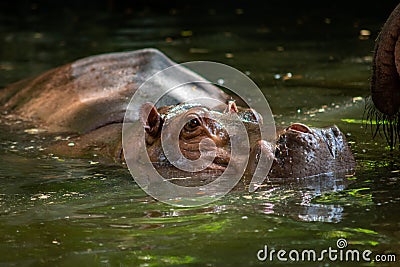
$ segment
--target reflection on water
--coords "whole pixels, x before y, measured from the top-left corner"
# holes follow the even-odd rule
[[[277,249],[325,249],[336,244],[337,237],[347,238],[350,248],[370,249],[377,253],[400,253],[399,208],[399,151],[389,152],[380,138],[372,141],[362,124],[363,100],[368,93],[371,56],[374,40],[383,21],[392,7],[380,3],[367,6],[347,3],[347,10],[338,12],[339,6],[316,7],[270,1],[256,8],[244,3],[217,4],[147,7],[143,4],[133,7],[124,2],[108,1],[114,5],[88,3],[57,8],[46,2],[35,3],[26,1],[18,7],[3,1],[0,6],[0,86],[82,57],[105,52],[132,50],[147,47],[157,47],[178,62],[190,60],[212,60],[234,66],[256,81],[267,97],[278,124],[286,125],[297,120],[315,126],[338,125],[347,136],[358,163],[356,176],[352,178],[319,177],[311,180],[295,180],[284,183],[272,180],[261,190],[252,194],[238,190],[209,205],[195,208],[175,208],[156,201],[147,195],[135,184],[127,170],[87,160],[71,160],[48,155],[39,134],[7,131],[2,128],[0,132],[0,265],[85,265],[124,266],[257,266],[256,252],[266,244]],[[370,30],[370,35],[360,30]]]
[[[282,216],[288,216],[296,220],[310,222],[338,222],[342,221],[344,206],[335,204],[326,204],[314,203],[313,200],[320,196],[345,190],[350,183],[351,185],[351,179],[343,175],[325,174],[317,176],[301,179],[275,179],[269,181],[271,189],[266,191],[261,191],[255,194],[260,194],[255,198],[262,200],[261,206],[264,207],[263,212],[267,214],[276,214]]]

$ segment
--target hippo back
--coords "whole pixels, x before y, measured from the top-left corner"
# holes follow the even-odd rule
[[[50,132],[71,132],[84,133],[114,123],[122,123],[127,106],[132,96],[140,86],[144,82],[154,74],[177,64],[156,49],[144,49],[131,52],[114,53],[88,57],[48,71],[37,77],[24,80],[11,85],[0,91],[0,103],[7,112],[38,123],[44,127]],[[227,95],[214,85],[204,82],[191,94],[205,95],[223,101],[229,99]],[[158,102],[156,106],[170,105],[182,102],[182,92],[176,92]],[[155,93],[160,94],[168,89],[169,79],[175,79],[175,77],[167,77],[169,78],[153,85]],[[190,76],[197,81],[207,81],[186,68],[178,66],[179,75]],[[184,87],[180,90],[191,90]]]

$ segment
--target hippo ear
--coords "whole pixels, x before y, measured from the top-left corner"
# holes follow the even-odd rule
[[[147,133],[152,136],[156,136],[158,132],[161,125],[161,117],[157,110],[157,109],[152,103],[146,102],[148,103],[143,104],[140,110],[140,119]]]
[[[237,113],[238,111],[238,109],[236,105],[235,100],[228,100],[226,109],[225,109],[224,113]]]

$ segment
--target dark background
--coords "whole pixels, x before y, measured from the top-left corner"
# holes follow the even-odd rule
[[[0,77],[0,87],[25,77],[34,75],[51,68],[86,56],[108,52],[132,50],[148,47],[156,47],[177,61],[204,59],[224,61],[224,57],[218,58],[218,53],[211,54],[206,58],[196,54],[189,55],[189,47],[199,47],[206,48],[212,44],[214,53],[218,44],[224,52],[236,52],[240,46],[247,51],[251,49],[257,50],[274,49],[279,42],[286,47],[300,41],[326,42],[334,46],[336,42],[341,42],[348,39],[357,38],[361,29],[371,30],[370,40],[374,40],[385,20],[398,2],[394,1],[285,1],[177,1],[114,1],[110,0],[94,1],[57,1],[43,0],[41,1],[0,1]],[[220,38],[211,44],[206,44],[204,36],[227,34],[240,37],[236,44],[224,43],[219,44]],[[372,41],[367,48],[372,54],[373,46]]]
[[[346,1],[342,0],[336,1],[278,1],[274,0],[266,1],[212,1],[208,0],[202,1],[163,1],[149,0],[135,1],[91,0],[81,1],[77,0],[63,1],[42,0],[40,1],[0,1],[1,13],[5,13],[23,16],[35,14],[41,14],[61,9],[67,12],[67,10],[74,11],[78,10],[92,12],[94,11],[124,13],[129,12],[128,9],[132,10],[148,8],[162,13],[167,12],[172,8],[183,9],[187,11],[196,11],[200,12],[205,9],[214,8],[219,12],[228,12],[233,8],[242,8],[250,11],[249,16],[254,19],[254,13],[260,16],[270,14],[274,16],[297,16],[300,14],[305,14],[317,16],[336,16],[340,14],[351,14],[355,17],[370,16],[386,16],[394,7],[399,2],[395,1]]]
[[[118,26],[132,18],[141,18],[145,21],[148,17],[165,16],[175,17],[174,24],[177,28],[185,29],[198,25],[204,25],[210,23],[210,31],[222,26],[230,28],[240,25],[262,25],[273,29],[274,34],[273,38],[279,38],[281,34],[294,32],[294,29],[301,30],[303,37],[305,32],[311,35],[306,38],[312,38],[312,34],[326,34],[325,29],[315,28],[316,23],[330,19],[330,28],[339,28],[351,21],[355,29],[361,24],[379,21],[384,22],[398,2],[394,1],[315,1],[183,1],[157,1],[153,0],[131,1],[95,0],[79,1],[74,0],[68,1],[59,1],[44,0],[40,1],[0,1],[1,31],[11,28],[17,30],[56,31],[60,33],[80,35],[91,24],[96,24],[100,28],[106,28]],[[220,19],[210,21],[210,15],[214,16]],[[342,34],[347,34],[342,29]]]

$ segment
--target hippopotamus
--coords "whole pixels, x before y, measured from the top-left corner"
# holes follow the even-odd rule
[[[114,53],[88,57],[48,71],[41,75],[12,84],[0,91],[0,101],[2,112],[24,120],[45,131],[49,135],[65,136],[47,144],[47,151],[61,156],[72,157],[94,157],[108,159],[115,163],[124,165],[124,152],[121,142],[121,131],[124,117],[130,98],[143,82],[156,73],[176,64],[161,52],[155,49],[143,49],[138,51]],[[325,128],[312,128],[300,123],[296,123],[278,130],[273,142],[260,139],[259,125],[263,122],[258,112],[245,106],[240,106],[240,99],[237,101],[218,87],[209,83],[201,83],[194,91],[191,85],[184,86],[156,104],[145,102],[137,119],[145,133],[145,144],[150,161],[156,165],[169,166],[160,143],[161,127],[167,120],[172,121],[183,115],[190,113],[193,118],[183,127],[179,136],[180,149],[187,159],[195,159],[199,157],[199,148],[203,138],[211,138],[215,145],[216,155],[213,163],[207,168],[216,171],[223,171],[230,159],[230,140],[225,130],[213,118],[214,114],[236,113],[244,124],[249,136],[250,150],[249,164],[246,169],[247,174],[252,173],[259,160],[260,152],[264,153],[273,161],[269,176],[283,178],[293,177],[300,178],[331,172],[353,173],[355,166],[355,161],[344,135],[335,125]],[[214,111],[200,104],[181,103],[185,94],[196,94],[217,99],[226,104],[222,111]],[[179,75],[196,77],[196,80],[204,79],[188,69],[181,67]],[[169,80],[164,80],[152,85],[155,91],[168,88]]]
[[[228,104],[223,112],[228,113],[235,112],[244,124],[248,135],[251,147],[250,156],[245,175],[251,176],[259,162],[258,157],[262,150],[273,162],[268,176],[275,178],[302,178],[331,172],[352,173],[355,167],[355,161],[344,135],[336,125],[324,128],[313,128],[300,123],[294,123],[287,127],[280,127],[276,133],[276,138],[274,143],[259,139],[260,135],[258,125],[263,121],[258,113],[251,109],[237,107],[234,102]],[[169,164],[161,145],[161,129],[163,124],[189,114],[190,116],[180,133],[179,146],[183,155],[187,158],[194,160],[200,157],[199,143],[205,138],[211,138],[216,145],[216,155],[213,163],[207,169],[217,171],[224,171],[230,159],[230,145],[228,133],[224,129],[213,117],[214,112],[200,105],[186,104],[157,108],[150,103],[145,103],[142,108],[150,110],[149,115],[141,118],[146,132],[145,138],[148,153],[151,161],[158,164]]]
[[[367,107],[367,117],[371,122],[375,121],[377,125],[375,134],[382,129],[390,147],[393,148],[397,140],[400,140],[400,38],[400,3],[393,11],[382,28],[376,43],[374,53],[372,69],[371,86],[370,85],[372,102]]]

